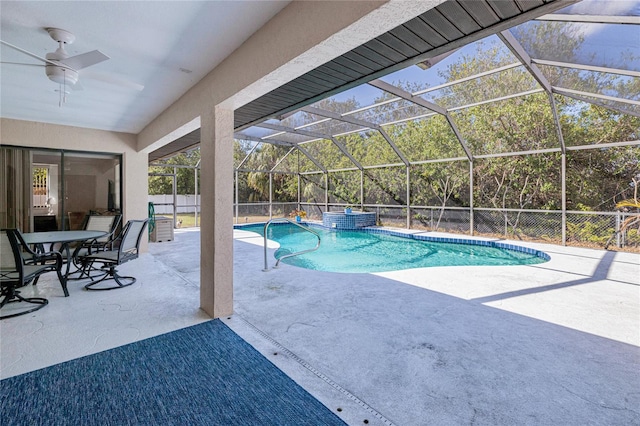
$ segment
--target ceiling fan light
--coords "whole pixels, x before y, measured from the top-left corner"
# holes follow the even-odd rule
[[[72,86],[76,84],[78,80],[79,75],[76,71],[66,68],[59,66],[49,65],[48,63],[45,67],[46,74],[50,80],[56,83]]]

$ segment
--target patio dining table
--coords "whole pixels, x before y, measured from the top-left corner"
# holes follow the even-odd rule
[[[36,246],[40,244],[53,244],[58,243],[62,245],[59,251],[66,259],[66,267],[65,278],[69,277],[70,264],[72,263],[71,252],[68,245],[73,242],[82,242],[102,237],[108,233],[103,231],[81,230],[72,230],[70,231],[55,231],[43,232],[23,233],[22,235],[25,242],[27,244]]]

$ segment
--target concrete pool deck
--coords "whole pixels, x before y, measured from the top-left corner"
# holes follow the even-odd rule
[[[263,272],[262,237],[236,229],[234,249],[234,315],[223,321],[350,425],[563,424],[640,424],[640,255],[541,244],[512,242],[547,252],[552,260],[539,265],[494,267],[438,267],[372,274],[346,274],[312,271],[283,264],[276,270]],[[63,298],[56,279],[44,277],[34,291],[49,297],[49,305],[36,313],[0,322],[3,378],[204,321],[206,317],[197,309],[199,294],[199,231],[177,229],[174,242],[150,244],[150,253],[121,268],[140,278],[131,288],[100,294],[82,291],[80,284],[70,284],[71,297]]]

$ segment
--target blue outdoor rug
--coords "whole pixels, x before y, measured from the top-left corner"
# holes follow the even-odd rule
[[[209,426],[244,425],[345,425],[343,421],[293,381],[219,320],[213,320],[194,326],[0,381],[0,424],[5,425],[205,425]]]

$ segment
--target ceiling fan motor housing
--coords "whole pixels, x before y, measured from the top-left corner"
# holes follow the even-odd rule
[[[68,31],[62,29],[56,28],[46,28],[46,29],[50,36],[53,40],[67,44],[72,44],[75,40],[75,36]]]
[[[62,65],[53,65],[47,62],[45,69],[46,74],[50,80],[60,84],[64,84],[72,86],[76,84],[79,76],[78,72]],[[53,61],[62,61],[68,57],[64,49],[60,48],[54,52],[46,54],[46,59]]]

